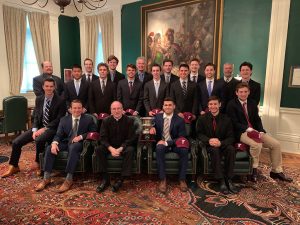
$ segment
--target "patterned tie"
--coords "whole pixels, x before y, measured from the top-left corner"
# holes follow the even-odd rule
[[[216,120],[216,119],[213,115],[213,129],[215,133],[216,129],[216,125],[217,127]]]
[[[79,94],[79,88],[80,90],[79,82],[77,79],[75,82],[75,86],[77,97]]]
[[[79,119],[74,119],[74,125],[72,129],[72,131],[75,138],[77,136],[78,126]]]
[[[226,83],[229,83],[230,79],[229,81],[229,78],[226,78]]]
[[[42,122],[44,127],[46,127],[48,125],[49,121],[49,116],[50,102],[51,104],[50,99],[46,99],[46,103],[44,111],[43,120]]]
[[[186,96],[187,92],[187,90],[186,81],[183,81],[182,83],[182,87],[183,95]]]
[[[111,73],[111,80],[113,83],[114,79],[114,73]]]
[[[91,74],[88,74],[88,82],[90,83],[92,81],[91,78]]]
[[[139,75],[139,79],[142,83],[144,79],[144,73],[140,73]]]
[[[165,77],[166,83],[170,83],[170,76],[168,75]]]
[[[207,87],[209,98],[211,96],[212,90],[212,81],[210,81],[212,80],[208,81],[208,87]]]
[[[164,122],[163,133],[163,140],[166,141],[170,140],[171,139],[170,134],[170,123],[169,118],[164,118]]]
[[[105,88],[105,83],[103,79],[102,82],[101,89],[103,94],[104,94]]]
[[[192,81],[196,83],[196,76],[193,76],[192,79]]]
[[[130,95],[132,93],[133,87],[133,82],[131,81],[129,81],[129,87]]]
[[[250,122],[247,110],[247,103],[245,102],[242,104],[243,108],[244,114],[246,118],[248,125],[248,126],[252,128],[252,124]]]

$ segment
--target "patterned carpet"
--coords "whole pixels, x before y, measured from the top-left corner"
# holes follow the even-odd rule
[[[238,195],[229,195],[225,196],[218,193],[215,183],[198,180],[199,188],[191,187],[187,193],[180,192],[176,179],[168,182],[168,193],[164,195],[157,193],[157,178],[144,175],[137,176],[133,179],[125,182],[122,190],[118,193],[112,193],[109,189],[101,194],[96,193],[95,189],[99,181],[97,177],[92,175],[76,176],[72,190],[62,194],[54,192],[64,180],[63,176],[53,177],[53,183],[44,192],[36,193],[33,189],[36,184],[40,182],[40,178],[36,177],[33,166],[34,150],[33,145],[29,144],[24,148],[20,163],[21,173],[5,179],[0,179],[0,224],[300,224],[300,168],[285,168],[287,172],[295,181],[291,184],[274,181],[268,177],[269,168],[262,164],[260,168],[261,172],[258,185],[240,183],[241,190]],[[0,145],[0,155],[8,156],[12,147]],[[0,163],[0,175],[6,170],[8,163]]]

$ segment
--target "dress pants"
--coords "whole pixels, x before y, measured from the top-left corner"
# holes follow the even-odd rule
[[[156,146],[156,157],[158,169],[159,177],[160,180],[162,180],[166,178],[165,167],[165,154],[169,152],[174,152],[178,154],[180,159],[179,160],[180,165],[179,172],[179,180],[185,180],[186,178],[186,172],[188,164],[188,150],[184,148],[171,147],[159,144],[159,145]]]
[[[72,143],[69,144],[65,142],[59,143],[58,147],[60,151],[68,151],[68,159],[65,171],[67,173],[75,174],[74,173],[81,154],[83,147],[83,143],[81,140],[80,142]],[[46,150],[45,154],[45,158],[44,171],[47,172],[51,173],[52,171],[56,156],[57,155],[52,154],[51,151],[51,145],[49,145]]]
[[[259,156],[261,152],[262,147],[269,148],[270,150],[270,155],[272,170],[272,172],[277,173],[279,173],[283,171],[282,166],[282,156],[280,144],[276,139],[272,137],[267,134],[263,133],[261,139],[264,143],[258,143],[253,140],[247,136],[247,132],[245,132],[240,136],[240,141],[250,146],[250,153],[253,158],[253,168],[257,168],[259,164]]]
[[[9,164],[14,166],[17,167],[21,154],[22,147],[27,144],[33,141],[32,134],[33,134],[32,130],[28,130],[23,133],[13,140],[12,145],[12,151]],[[56,131],[51,129],[47,129],[44,133],[39,136],[35,139],[36,149],[36,154],[35,161],[39,163],[39,154],[43,152],[44,152],[46,142],[51,142],[56,132]]]
[[[210,146],[207,147],[207,152],[209,153],[214,174],[214,178],[216,179],[220,179],[224,178],[231,179],[233,176],[234,163],[235,163],[236,150],[233,146],[229,145],[227,147],[221,148],[214,147]],[[221,164],[223,156],[224,156],[224,172]]]
[[[122,169],[121,176],[126,177],[126,176],[130,176],[132,172],[132,167],[134,154],[135,148],[132,146],[126,146],[121,153],[122,159],[123,157],[122,165]],[[100,172],[103,173],[107,173],[107,156],[111,154],[110,152],[105,146],[101,145],[96,149],[96,154],[100,163]]]

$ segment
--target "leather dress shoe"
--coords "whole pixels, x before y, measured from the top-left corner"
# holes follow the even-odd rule
[[[253,182],[257,182],[258,174],[258,169],[257,168],[253,168],[252,174],[250,176],[250,180]]]
[[[51,180],[49,179],[44,179],[36,186],[35,191],[38,192],[44,190],[46,186],[50,184],[51,182]]]
[[[219,186],[220,190],[220,192],[226,195],[230,193],[224,179],[220,180]]]
[[[0,177],[4,178],[8,177],[19,172],[20,172],[20,171],[19,167],[15,167],[11,165],[10,164],[8,170]]]
[[[73,181],[68,179],[66,179],[62,185],[60,187],[57,192],[60,193],[62,193],[68,191],[71,187],[73,183]]]
[[[164,179],[160,181],[159,186],[158,188],[161,193],[165,194],[167,190],[166,179]]]
[[[123,183],[123,181],[121,180],[117,180],[112,186],[112,192],[118,192]]]
[[[231,179],[228,179],[225,181],[228,189],[231,193],[236,194],[238,193],[238,191],[234,184],[233,184]]]
[[[104,178],[102,182],[98,187],[97,185],[96,192],[100,193],[103,192],[104,192],[109,185],[109,181],[105,179]]]
[[[289,177],[288,177],[282,172],[278,173],[272,172],[270,172],[270,177],[274,179],[278,179],[282,181],[291,182],[293,181],[293,179]]]
[[[185,180],[180,180],[179,184],[180,182],[180,190],[183,192],[187,192],[188,188]]]

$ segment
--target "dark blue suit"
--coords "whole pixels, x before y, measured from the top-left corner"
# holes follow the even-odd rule
[[[179,179],[184,181],[186,177],[186,171],[188,163],[188,153],[187,149],[181,148],[177,148],[175,144],[176,140],[180,137],[186,137],[186,133],[184,120],[176,114],[174,113],[170,123],[170,132],[171,140],[167,140],[168,146],[162,145],[160,144],[156,146],[157,161],[159,174],[159,178],[162,180],[166,178],[165,171],[165,152],[174,152],[178,154],[180,158],[180,162]],[[154,122],[155,122],[156,136],[156,140],[159,141],[163,139],[164,120],[163,115],[165,114],[156,114]]]
[[[97,130],[96,124],[95,124],[93,119],[91,115],[82,114],[79,121],[78,125],[77,136],[82,135],[83,140],[76,143],[71,143],[71,139],[76,136],[73,135],[72,126],[73,124],[72,119],[72,115],[64,116],[60,121],[57,132],[53,140],[59,143],[58,146],[60,151],[68,151],[69,153],[68,160],[66,168],[66,173],[74,173],[78,161],[83,147],[83,141],[86,137],[88,132],[93,132]],[[55,159],[55,155],[51,153],[51,145],[49,145],[46,150],[45,159],[44,171],[51,173],[54,163]]]

